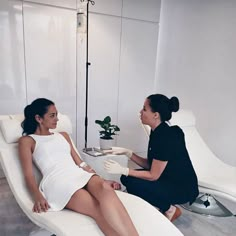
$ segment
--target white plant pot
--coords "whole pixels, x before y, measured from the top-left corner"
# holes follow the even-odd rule
[[[100,138],[100,148],[103,150],[107,150],[112,149],[112,146],[114,146],[114,139],[104,139]]]

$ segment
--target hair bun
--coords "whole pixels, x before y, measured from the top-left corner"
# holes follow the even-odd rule
[[[171,112],[177,112],[179,109],[179,99],[177,97],[173,96],[174,97],[170,98],[169,103],[169,108]]]

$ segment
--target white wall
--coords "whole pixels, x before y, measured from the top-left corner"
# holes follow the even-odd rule
[[[236,125],[235,121],[236,113],[236,107],[234,103],[236,100],[236,94],[235,90],[236,86],[236,68],[235,64],[236,58],[236,49],[235,45],[236,39],[236,1],[232,0],[207,0],[203,1],[189,0],[166,0],[162,2],[159,38],[157,66],[157,80],[156,91],[171,96],[175,95],[179,97],[182,108],[192,109],[197,118],[197,128],[207,143],[213,151],[219,158],[228,163],[236,166],[236,157],[235,159],[236,147],[235,143],[236,137]]]

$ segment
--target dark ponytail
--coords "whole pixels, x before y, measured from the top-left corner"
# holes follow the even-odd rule
[[[154,94],[147,97],[148,101],[149,99],[149,104],[153,112],[158,112],[160,115],[161,121],[168,121],[170,120],[172,116],[172,112],[177,112],[179,109],[179,99],[176,97],[169,98],[164,95],[160,94]]]
[[[35,116],[38,115],[41,117],[43,117],[45,113],[47,113],[49,105],[54,105],[54,103],[53,102],[47,99],[43,98],[39,98],[35,100],[31,103],[32,104],[26,106],[24,110],[24,114],[25,118],[21,125],[23,129],[23,130],[22,134],[25,135],[33,134],[36,130],[38,126],[38,122],[36,121]]]

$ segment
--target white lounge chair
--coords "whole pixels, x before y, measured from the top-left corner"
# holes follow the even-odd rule
[[[2,167],[8,182],[18,204],[31,221],[45,230],[36,233],[33,235],[50,235],[54,234],[60,236],[70,236],[74,235],[89,236],[99,236],[103,235],[93,219],[87,216],[65,209],[58,212],[48,212],[39,214],[32,212],[33,201],[26,187],[19,160],[17,148],[17,141],[21,134],[22,130],[20,124],[23,118],[21,114],[17,116],[0,116],[0,125],[1,129],[0,136],[0,159]],[[115,191],[121,200],[129,213],[138,231],[140,236],[154,236],[158,235],[175,236],[184,236],[178,229],[150,204],[135,196],[119,191]],[[72,130],[70,121],[66,115],[59,114],[59,119],[57,131],[66,131],[71,135]],[[41,178],[40,172],[35,167],[34,171],[38,182]]]
[[[170,121],[170,125],[177,125],[181,127],[185,135],[186,145],[198,178],[199,189],[201,193],[194,203],[190,207],[187,203],[183,206],[187,209],[194,212],[206,215],[223,216],[232,216],[233,214],[218,201],[214,197],[214,195],[222,197],[230,200],[236,202],[236,167],[227,164],[223,162],[217,157],[213,153],[209,148],[200,135],[195,125],[196,121],[194,114],[190,111],[186,110],[181,110],[176,113],[173,113],[172,119]],[[150,133],[150,128],[144,125],[145,133],[148,134]]]

